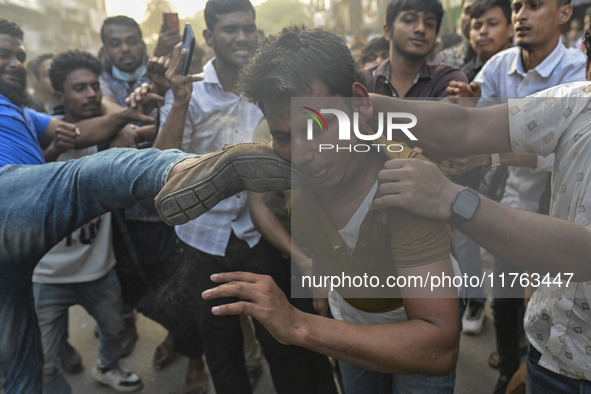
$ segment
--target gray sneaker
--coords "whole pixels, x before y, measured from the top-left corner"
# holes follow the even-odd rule
[[[75,348],[66,340],[62,342],[58,351],[58,358],[61,368],[66,372],[71,374],[80,373],[83,369],[82,360],[81,356]]]
[[[463,332],[464,334],[473,335],[479,335],[483,330],[484,323],[485,317],[485,304],[480,302],[475,302],[471,300],[468,307],[462,320]]]
[[[270,146],[252,143],[226,146],[220,151],[215,152],[197,159],[172,177],[156,197],[155,203],[158,213],[167,224],[172,225],[183,224],[202,215],[223,200],[245,190],[256,192],[278,191],[290,189],[292,181],[292,170],[289,162],[279,157]]]
[[[92,377],[98,382],[104,385],[110,386],[110,387],[119,392],[132,392],[141,389],[143,385],[140,378],[134,373],[121,369],[119,365],[108,369],[102,366],[99,361],[92,371]]]

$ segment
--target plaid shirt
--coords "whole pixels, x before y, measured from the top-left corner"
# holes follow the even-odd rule
[[[187,113],[181,148],[188,153],[206,154],[221,149],[224,144],[232,144],[252,142],[256,129],[263,119],[263,114],[257,107],[242,97],[223,90],[211,59],[204,67],[203,80],[193,83],[193,90]],[[186,224],[175,227],[178,237],[184,242],[193,247],[211,255],[223,256],[232,231],[239,238],[247,242],[251,248],[258,243],[261,236],[252,223],[246,203],[246,194],[242,192],[221,202],[205,214]],[[161,110],[161,126],[165,123],[171,110],[173,99],[171,91],[166,94],[165,104]]]

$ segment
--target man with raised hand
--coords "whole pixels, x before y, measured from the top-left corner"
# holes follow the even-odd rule
[[[44,352],[44,393],[64,394],[72,391],[58,365],[65,339],[68,335],[68,307],[79,303],[96,320],[99,331],[98,363],[91,373],[96,380],[111,387],[117,391],[136,391],[143,386],[138,376],[122,369],[118,362],[122,354],[122,344],[124,329],[121,287],[114,268],[116,262],[112,247],[111,214],[107,213],[89,221],[66,237],[42,258],[33,274],[35,305],[42,338]],[[67,123],[102,116],[101,108],[102,95],[99,80],[102,68],[98,59],[86,52],[70,51],[56,55],[49,73],[58,103],[64,107],[64,119]],[[58,162],[94,154],[99,151],[96,145],[87,148],[66,150],[57,157]],[[82,365],[79,359],[78,369]]]
[[[513,0],[511,6],[516,46],[498,53],[488,60],[469,86],[462,82],[455,83],[455,88],[449,89],[451,96],[455,90],[458,97],[480,96],[488,99],[493,97],[503,101],[509,98],[523,97],[560,84],[585,80],[585,61],[583,53],[579,50],[565,47],[561,41],[561,27],[568,22],[572,14],[572,7],[569,0]],[[509,173],[501,203],[511,207],[526,210],[532,212],[547,211],[547,207],[540,206],[541,196],[545,189],[552,166],[552,155],[545,158],[533,155],[503,155],[491,155],[491,166],[506,165]],[[520,363],[519,347],[524,293],[522,289],[504,290],[495,287],[493,291],[494,321],[500,374],[497,384],[497,393],[503,393],[511,376],[518,370]],[[495,256],[495,273],[521,273],[521,271]]]
[[[508,104],[476,109],[445,103],[414,102],[377,96],[372,97],[374,112],[398,111],[412,113],[420,120],[412,130],[422,148],[431,151],[459,156],[495,152],[538,153],[544,155],[556,152],[553,202],[549,216],[515,210],[482,197],[477,193],[450,182],[433,163],[411,158],[387,161],[385,170],[380,172],[379,196],[372,202],[373,210],[395,206],[424,217],[454,222],[463,231],[484,247],[510,262],[539,275],[530,277],[540,285],[529,304],[526,319],[526,330],[532,345],[528,359],[528,391],[533,392],[562,392],[577,393],[589,384],[587,376],[591,375],[584,344],[588,343],[589,283],[591,279],[588,257],[591,253],[591,217],[588,209],[591,187],[589,172],[591,157],[591,140],[589,134],[591,87],[587,82],[563,85],[543,92],[539,98],[510,99]],[[363,331],[372,328],[335,324],[329,335],[325,335],[323,318],[304,314],[292,308],[269,278],[254,273],[216,273],[211,279],[217,283],[227,283],[208,290],[202,295],[207,299],[234,296],[246,301],[217,306],[211,310],[216,315],[244,313],[259,319],[281,342],[296,344],[362,365],[384,368],[397,356],[396,349],[384,347],[375,331],[369,344]],[[564,327],[563,331],[556,331],[556,326]]]
[[[318,152],[313,143],[333,144],[338,136],[334,118],[327,119],[329,129],[318,133],[318,139],[306,141],[305,121],[301,115],[290,115],[292,98],[306,96],[313,102],[318,97],[332,97],[340,110],[359,112],[360,130],[373,114],[366,89],[358,82],[360,78],[348,48],[337,35],[319,30],[309,31],[294,26],[267,40],[245,71],[245,92],[262,110],[270,127],[274,149],[304,174],[305,181],[292,210],[293,229],[304,245],[311,250],[316,271],[336,276],[339,271],[348,274],[359,269],[396,271],[401,276],[424,276],[431,270],[453,274],[450,258],[450,235],[448,225],[439,221],[424,221],[402,210],[384,210],[379,216],[368,212],[370,202],[377,187],[377,176],[388,156],[375,150],[365,153],[342,151]],[[278,325],[289,325],[294,332],[302,328],[318,340],[318,346],[293,341],[282,335],[276,337],[282,342],[304,346],[339,359],[346,393],[390,393],[395,390],[419,393],[448,393],[453,391],[459,339],[459,311],[456,288],[437,289],[434,294],[415,293],[413,289],[393,289],[386,298],[383,293],[362,295],[341,288],[329,294],[329,302],[335,319],[303,313],[286,304],[285,297],[275,294],[267,296],[289,312],[273,308]],[[213,289],[204,293],[207,299],[221,295],[229,295],[227,289],[242,288],[242,283]],[[406,147],[394,157],[420,157],[418,153]],[[257,275],[245,274],[223,274],[221,278],[244,278],[251,281]],[[302,324],[309,319],[315,326],[308,331]],[[251,298],[247,288],[238,298]],[[226,307],[218,304],[212,310],[224,312]],[[350,105],[344,97],[354,97]]]
[[[249,0],[209,0],[206,5],[204,15],[207,28],[203,32],[204,39],[216,55],[204,66],[202,77],[180,75],[180,57],[174,57],[167,72],[171,87],[161,111],[161,129],[154,146],[161,149],[179,148],[187,152],[203,154],[222,149],[224,145],[251,142],[256,129],[263,120],[262,112],[242,96],[238,82],[239,72],[250,61],[258,45],[255,10]],[[231,270],[241,269],[272,274],[277,278],[285,274],[285,266],[279,251],[263,238],[252,222],[248,208],[246,192],[222,201],[198,219],[175,227],[176,234],[182,243],[183,251],[192,280],[181,284],[184,291],[198,299],[201,292],[211,286],[210,275],[222,269]],[[199,304],[198,312],[186,317],[186,324],[197,327],[203,341],[203,350],[216,391],[221,394],[248,394],[252,391],[245,362],[242,330],[238,318],[217,319],[208,312],[214,303]],[[291,349],[278,343],[259,326],[256,333],[268,362],[275,389],[280,393],[303,392],[304,388],[292,383],[299,379],[299,365],[294,365]]]
[[[94,218],[104,213],[156,195],[170,177],[183,169],[183,174],[194,174],[188,179],[175,185],[181,188],[190,185],[208,184],[214,181],[228,162],[236,159],[235,149],[229,149],[214,156],[202,159],[177,151],[121,149],[108,150],[89,157],[57,163],[44,164],[44,152],[57,155],[67,149],[91,146],[107,139],[132,120],[147,121],[154,120],[127,108],[110,117],[100,116],[70,124],[36,112],[24,106],[26,80],[24,34],[17,23],[0,18],[0,100],[2,104],[0,114],[0,184],[3,191],[0,195],[0,207],[3,224],[0,229],[0,319],[2,326],[0,333],[0,369],[5,394],[40,393],[42,389],[42,348],[34,308],[31,277],[36,264],[45,253],[68,234]],[[255,162],[267,161],[269,171],[277,173],[272,178],[279,179],[284,176],[283,182],[271,183],[249,183],[249,190],[260,192],[289,188],[289,166],[268,148],[250,145],[239,149],[245,149],[258,158]],[[245,184],[241,182],[240,189],[224,189],[226,198],[243,189]],[[261,153],[268,156],[269,161],[260,157]]]

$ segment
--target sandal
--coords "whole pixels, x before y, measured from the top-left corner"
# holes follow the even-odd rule
[[[209,376],[205,368],[202,358],[197,359],[189,359],[188,371],[187,371],[185,387],[182,394],[207,394],[209,387]]]
[[[169,365],[176,356],[176,352],[174,346],[174,337],[169,333],[165,339],[156,349],[153,358],[153,365],[155,369],[159,370],[164,368]]]
[[[488,365],[494,369],[498,369],[499,367],[500,357],[497,351],[490,353],[488,360]],[[522,356],[526,355],[528,350],[529,342],[526,336],[524,336],[520,338],[519,347],[519,352],[520,356]]]

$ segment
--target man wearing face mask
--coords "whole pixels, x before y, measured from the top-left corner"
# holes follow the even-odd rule
[[[111,65],[111,69],[106,68],[100,77],[101,86],[105,99],[109,99],[125,107],[125,99],[131,91],[145,82],[150,83],[147,73],[147,59],[146,48],[140,28],[136,21],[128,17],[121,16],[110,17],[105,20],[101,29],[101,37],[104,47],[104,56]]]
[[[103,101],[107,104],[112,104],[125,107],[125,99],[132,90],[144,83],[150,83],[147,73],[147,59],[146,48],[140,28],[136,21],[126,16],[119,15],[105,19],[101,28],[101,39],[103,43],[104,69],[99,79],[103,96]],[[138,338],[135,323],[135,313],[131,307],[125,304],[124,309],[125,327],[124,354],[130,354]],[[137,213],[138,218],[145,219],[145,211],[136,204],[130,209]],[[105,149],[109,145],[101,145],[98,149]],[[120,248],[115,245],[116,250],[125,249],[125,245]],[[118,260],[121,264],[120,254],[116,252]]]

